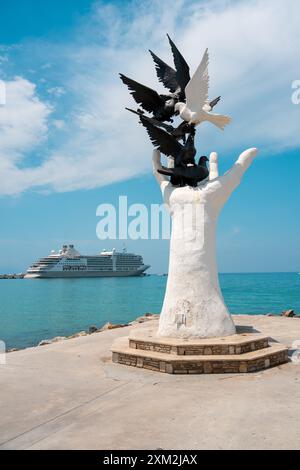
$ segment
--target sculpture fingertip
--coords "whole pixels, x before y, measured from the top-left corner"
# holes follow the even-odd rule
[[[154,148],[153,150],[152,157],[155,161],[160,161],[161,155],[160,156],[160,151],[158,149]]]
[[[218,158],[218,154],[215,152],[211,152],[210,155],[210,162],[217,162]]]
[[[251,148],[250,150],[249,148],[249,153],[250,153],[254,156],[256,156],[258,152],[258,149],[256,148]]]

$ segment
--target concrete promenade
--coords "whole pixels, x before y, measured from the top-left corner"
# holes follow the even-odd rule
[[[6,365],[0,365],[0,449],[237,449],[300,449],[300,365],[292,362],[266,371],[250,374],[203,375],[177,376],[122,366],[111,362],[110,347],[115,338],[127,335],[131,327],[109,330],[34,348],[8,353]],[[290,347],[295,340],[300,340],[300,318],[292,318],[239,315],[233,317],[237,325],[249,325]]]

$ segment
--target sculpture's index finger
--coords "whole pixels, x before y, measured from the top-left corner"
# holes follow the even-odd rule
[[[215,152],[211,152],[209,162],[209,179],[211,180],[217,178],[219,174],[218,171],[218,154]]]
[[[211,152],[210,155],[210,163],[217,163],[218,161],[218,156],[217,152]]]

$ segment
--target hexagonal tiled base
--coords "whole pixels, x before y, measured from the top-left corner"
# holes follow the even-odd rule
[[[149,369],[160,372],[179,374],[224,373],[242,373],[258,371],[282,364],[288,361],[288,348],[280,344],[276,343],[269,345],[267,337],[254,333],[243,333],[221,338],[200,339],[194,340],[181,340],[173,338],[160,338],[155,335],[155,331],[148,328],[142,328],[132,332],[128,338],[118,338],[112,346],[113,362],[125,365]]]
[[[257,333],[250,332],[245,332],[224,337],[201,339],[181,339],[157,337],[155,328],[143,328],[134,330],[129,336],[129,347],[135,349],[139,349],[177,355],[225,355],[242,354],[268,347],[268,337]]]

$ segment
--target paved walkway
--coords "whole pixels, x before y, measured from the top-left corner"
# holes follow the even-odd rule
[[[0,449],[212,449],[300,449],[300,366],[291,362],[274,369],[248,375],[227,375],[175,376],[122,366],[111,362],[109,348],[116,337],[128,335],[128,327],[63,341],[45,346],[9,353],[7,359],[7,365],[0,365]],[[253,326],[258,330],[290,346],[294,340],[300,340],[300,319],[243,315],[234,317],[236,324]]]

